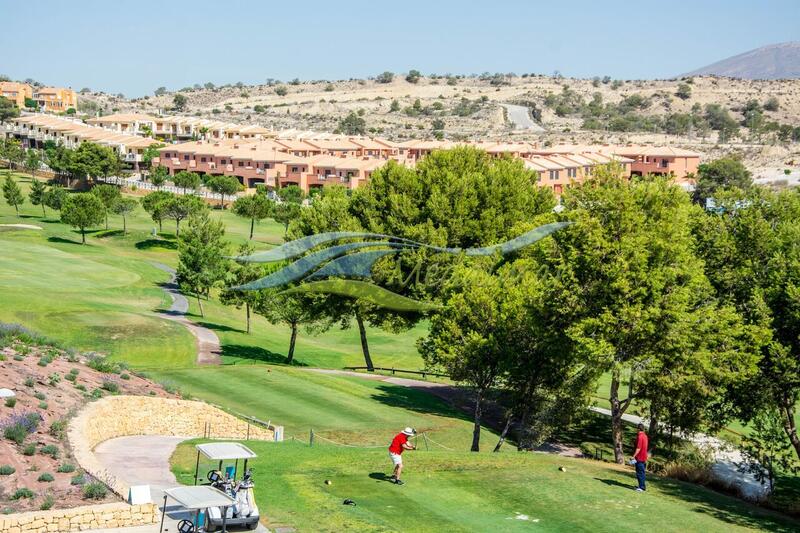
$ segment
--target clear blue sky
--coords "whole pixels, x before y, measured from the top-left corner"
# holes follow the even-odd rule
[[[0,73],[16,79],[32,78],[48,84],[99,89],[139,97],[162,85],[174,90],[195,83],[263,83],[267,78],[336,79],[371,76],[386,70],[401,72],[414,68],[426,73],[531,72],[586,77],[602,75],[628,79],[670,77],[762,45],[800,39],[800,1],[796,0],[584,0],[491,0],[412,0],[387,2],[380,0],[290,0],[286,1],[202,0],[73,1],[39,0],[33,2],[0,0]]]

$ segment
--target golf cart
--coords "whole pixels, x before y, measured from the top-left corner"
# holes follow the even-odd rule
[[[209,471],[206,476],[209,486],[232,498],[234,502],[232,506],[207,506],[205,513],[205,531],[212,532],[223,526],[243,526],[252,530],[258,527],[260,517],[253,491],[252,470],[248,468],[248,461],[258,456],[254,452],[242,444],[230,442],[216,442],[196,445],[197,453],[195,476],[195,485],[198,481],[200,459],[201,455],[209,460],[218,462],[217,469]],[[243,475],[237,480],[239,472],[239,459],[244,461],[242,469]],[[234,461],[233,465],[223,467],[224,463]]]
[[[226,511],[236,503],[233,498],[210,486],[192,486],[178,487],[164,490],[164,503],[162,509],[161,524],[159,529],[160,533],[164,532],[165,517],[167,513],[167,502],[170,497],[181,507],[190,513],[194,511],[194,521],[187,518],[179,520],[176,529],[178,533],[195,533],[200,531],[202,521],[201,513],[204,509],[213,508],[221,508]],[[222,532],[227,532],[227,525],[223,521],[222,526]],[[206,528],[205,531],[212,531]]]

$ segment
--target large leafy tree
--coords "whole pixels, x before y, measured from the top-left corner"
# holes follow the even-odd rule
[[[49,188],[44,195],[44,204],[54,210],[60,211],[69,194],[65,188],[56,185]]]
[[[320,315],[310,299],[297,295],[283,294],[275,290],[264,290],[259,293],[255,302],[255,312],[264,317],[271,323],[289,326],[291,333],[286,360],[286,364],[291,364],[294,357],[297,337],[300,326],[305,324],[311,331],[315,324],[321,324]]]
[[[113,205],[113,212],[123,218],[123,233],[127,235],[127,217],[135,210],[139,203],[135,198],[123,197]]]
[[[24,163],[25,169],[31,174],[31,178],[35,180],[35,172],[40,168],[42,160],[42,156],[39,150],[30,149],[26,151]]]
[[[85,234],[86,230],[103,222],[105,215],[105,207],[103,203],[96,195],[89,193],[76,193],[66,197],[61,207],[61,221],[71,226],[80,230],[81,234],[82,243],[86,244]]]
[[[167,168],[162,166],[156,166],[150,174],[149,178],[152,184],[159,190],[166,182],[169,175],[169,172]]]
[[[162,231],[162,225],[163,221],[167,216],[166,211],[166,207],[176,195],[165,191],[155,191],[148,194],[141,199],[141,203],[144,210],[150,215],[152,220],[158,224],[159,228],[159,232]]]
[[[224,226],[222,222],[211,218],[208,211],[204,209],[197,212],[188,218],[186,230],[181,234],[178,243],[179,260],[176,278],[182,290],[195,295],[201,316],[205,316],[200,296],[208,297],[211,290],[217,283],[224,279],[228,261],[225,257],[227,244],[224,240]]]
[[[239,198],[233,203],[232,208],[233,212],[239,216],[250,220],[250,228],[249,239],[253,238],[255,223],[270,216],[273,212],[275,204],[264,194],[257,193],[256,195],[243,196]]]
[[[780,414],[786,436],[800,459],[800,440],[796,423],[796,406],[800,396],[800,246],[800,194],[793,190],[775,194],[760,188],[752,188],[748,192],[734,190],[718,195],[717,202],[720,209],[715,213],[705,213],[695,219],[694,232],[699,243],[698,248],[705,264],[707,274],[722,298],[736,306],[749,323],[766,328],[771,332],[769,341],[763,345],[759,373],[734,394],[745,420],[762,411],[772,409]]]
[[[196,173],[188,171],[179,171],[173,178],[173,182],[176,187],[181,187],[185,195],[188,189],[195,189],[201,184],[200,176]]]
[[[292,223],[289,230],[289,237],[294,238],[330,231],[362,231],[358,221],[350,212],[350,198],[344,188],[340,186],[326,187],[323,192],[308,209],[299,209],[299,218]],[[372,306],[364,301],[333,295],[328,295],[315,302],[314,307],[324,323],[329,326],[337,322],[342,329],[349,329],[355,322],[358,327],[362,350],[366,367],[370,370],[374,369],[369,349],[366,327],[366,322]],[[301,304],[310,300],[299,300]]]
[[[47,165],[58,175],[64,177],[69,176],[71,165],[71,160],[75,152],[67,148],[60,144],[55,144],[50,141],[45,146],[44,155],[44,159]]]
[[[480,439],[482,408],[484,398],[489,389],[495,386],[507,360],[513,357],[512,330],[511,325],[522,310],[521,288],[514,278],[508,279],[480,269],[461,266],[456,269],[450,281],[452,289],[448,291],[443,310],[432,315],[430,335],[419,342],[420,351],[427,363],[444,367],[454,380],[466,383],[474,387],[476,395],[473,416],[474,425],[471,451],[476,452],[480,450]]]
[[[175,220],[176,224],[176,236],[180,235],[180,225],[182,221],[197,212],[207,209],[207,204],[201,199],[195,196],[185,195],[181,196],[173,195],[169,200],[164,203],[163,207],[164,217]]]
[[[20,188],[16,181],[8,174],[5,178],[2,188],[3,195],[6,202],[14,207],[17,215],[19,215],[19,206],[24,203],[24,197]]]
[[[277,194],[282,201],[275,205],[272,215],[275,221],[284,224],[285,233],[288,233],[289,225],[300,216],[302,203],[305,197],[303,190],[299,187],[295,185],[290,185],[280,189]]]
[[[105,177],[119,172],[121,167],[121,163],[117,153],[112,148],[89,142],[83,142],[73,153],[68,162],[68,171],[74,176],[79,178],[96,177]]]
[[[724,157],[698,166],[697,182],[694,194],[695,201],[705,203],[706,199],[714,196],[719,190],[735,188],[744,190],[748,189],[753,185],[752,174],[744,165],[740,159],[733,157]]]
[[[247,291],[230,289],[229,287],[239,286],[255,280],[266,274],[263,264],[243,262],[245,263],[234,262],[226,269],[225,284],[227,288],[223,289],[220,293],[220,301],[226,305],[231,305],[237,308],[245,307],[246,332],[251,334],[251,311],[260,298],[260,291]],[[246,256],[252,254],[254,249],[250,243],[245,243],[238,248],[237,255]]]
[[[114,185],[108,184],[98,184],[91,189],[91,193],[97,197],[102,203],[104,207],[105,223],[105,229],[108,229],[108,214],[113,211],[116,204],[122,198],[120,188]]]
[[[206,184],[207,187],[214,192],[220,195],[220,207],[225,210],[225,200],[226,196],[231,196],[243,189],[243,187],[235,176],[219,175],[217,176],[213,176]]]
[[[566,192],[562,199],[565,208],[559,216],[575,224],[553,236],[552,247],[545,264],[563,280],[550,297],[562,303],[565,315],[570,318],[565,330],[570,340],[569,348],[582,356],[596,371],[610,373],[609,397],[615,461],[623,463],[622,418],[634,400],[655,400],[656,396],[649,387],[661,370],[692,356],[703,358],[697,365],[717,366],[729,374],[736,372],[735,365],[744,359],[744,372],[753,365],[753,355],[740,357],[735,349],[716,354],[715,348],[731,342],[728,329],[716,330],[712,326],[696,328],[708,314],[715,315],[719,312],[711,286],[704,274],[703,264],[694,253],[694,240],[690,230],[690,215],[695,208],[681,189],[660,178],[630,182],[621,178],[617,168],[599,170],[596,178]],[[701,332],[717,337],[705,340]],[[666,387],[657,398],[665,398]]]
[[[12,101],[0,95],[0,123],[2,123],[9,119],[14,118],[19,116],[20,111]]]
[[[28,197],[32,205],[41,205],[44,218],[46,216],[46,212],[45,208],[46,202],[45,203],[47,189],[44,182],[34,179],[32,181]]]

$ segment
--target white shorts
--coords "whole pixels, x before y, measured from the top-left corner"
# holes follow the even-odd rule
[[[395,466],[402,465],[403,461],[402,460],[402,455],[389,452],[389,455],[393,465]]]

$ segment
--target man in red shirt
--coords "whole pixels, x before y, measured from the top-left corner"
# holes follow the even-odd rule
[[[402,453],[406,450],[414,450],[416,447],[408,442],[408,438],[417,432],[413,429],[407,426],[403,431],[397,434],[393,439],[388,449],[390,458],[394,466],[393,473],[390,480],[399,486],[404,484],[400,478],[403,468]]]
[[[648,450],[649,440],[647,435],[644,430],[644,426],[641,422],[638,426],[638,432],[635,445],[635,451],[633,457],[635,463],[636,475],[638,482],[637,492],[644,492],[646,489],[645,477],[646,473],[646,464],[648,457]]]

